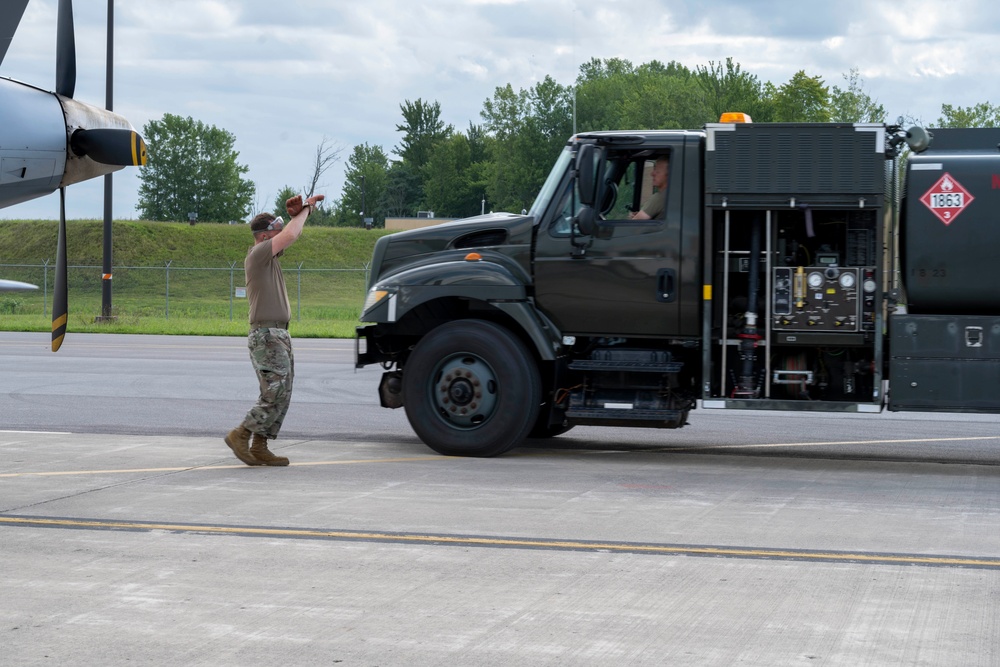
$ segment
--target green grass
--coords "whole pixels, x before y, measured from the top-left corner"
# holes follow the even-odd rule
[[[99,221],[67,221],[69,308],[68,332],[88,332],[207,335],[243,335],[247,328],[247,301],[232,294],[245,283],[242,262],[253,239],[246,225],[160,223],[140,221],[120,221],[113,224],[112,322],[95,322],[102,309],[103,224]],[[383,230],[307,227],[299,240],[283,255],[282,262],[292,310],[291,332],[299,337],[352,337],[365,296],[366,269],[376,240],[387,233]],[[0,277],[47,286],[47,299],[44,290],[0,294],[0,331],[50,331],[57,225],[54,221],[0,221]]]

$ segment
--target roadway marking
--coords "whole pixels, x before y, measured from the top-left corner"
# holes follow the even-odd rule
[[[63,471],[0,473],[0,478],[23,477],[35,477],[138,473],[152,473],[219,470],[228,469],[266,469],[270,466],[249,466],[242,464],[145,468]],[[404,457],[390,458],[308,462],[293,463],[286,467],[320,466],[358,464],[415,462],[439,460],[449,458],[442,456],[422,456],[420,457]]]
[[[739,449],[857,445],[894,444],[997,440],[1000,436],[972,436],[968,437],[899,439],[786,443],[767,443],[732,445],[719,445],[669,446],[646,450],[636,449],[638,453],[658,451],[668,452],[728,449]],[[269,466],[247,466],[243,464],[213,465],[146,468],[33,472],[0,473],[0,478],[116,474],[173,472],[252,468],[265,469]],[[335,461],[301,462],[293,463],[288,467],[408,462],[436,461],[463,457],[451,457],[439,455],[428,455],[417,457],[405,457]],[[521,452],[511,452],[511,457],[524,456],[538,457],[553,454],[552,452]],[[34,434],[65,434],[60,432],[0,431],[0,433]],[[561,450],[555,455],[572,455],[576,450]]]
[[[471,547],[534,549],[566,551],[625,553],[671,556],[693,556],[812,562],[845,562],[859,564],[904,565],[991,569],[1000,569],[1000,558],[946,555],[864,552],[853,552],[703,545],[685,545],[498,537],[469,535],[453,535],[398,532],[329,530],[144,522],[17,516],[0,516],[0,525],[15,527],[37,527],[94,530],[133,531],[167,531],[176,533],[298,539],[322,539],[334,541],[352,541]]]

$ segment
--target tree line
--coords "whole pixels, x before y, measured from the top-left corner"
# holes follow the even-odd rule
[[[384,147],[365,143],[354,146],[346,158],[343,191],[319,211],[311,223],[335,226],[362,226],[366,217],[381,227],[386,217],[412,217],[425,210],[444,218],[468,217],[484,211],[519,211],[529,208],[559,151],[573,133],[617,129],[692,129],[717,120],[725,111],[747,112],[755,122],[886,122],[886,109],[866,91],[857,68],[843,75],[841,85],[828,85],[822,78],[799,71],[781,86],[762,81],[730,58],[691,69],[679,63],[654,61],[636,65],[625,59],[613,58],[584,62],[573,85],[562,85],[549,75],[530,88],[515,90],[511,84],[497,87],[480,112],[481,121],[460,130],[442,120],[441,103],[420,98],[400,104],[402,120],[395,128],[403,136],[388,154]],[[238,163],[231,132],[168,114],[143,126],[148,148],[148,164],[142,169],[138,209],[142,218],[154,220],[186,220],[193,210],[201,221],[246,220],[254,211],[255,185],[243,177],[249,169]],[[966,108],[943,104],[935,127],[1000,127],[1000,107],[986,102]],[[339,159],[342,149],[324,139],[317,148],[310,184],[303,188],[284,187],[272,204],[276,215],[284,214],[284,199],[303,190],[312,194],[324,172]]]

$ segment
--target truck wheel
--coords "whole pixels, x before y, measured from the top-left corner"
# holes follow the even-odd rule
[[[541,400],[540,378],[534,360],[522,342],[501,326],[482,320],[465,320],[447,323],[433,330],[418,343],[405,365],[402,379],[405,411],[412,428],[430,448],[444,455],[488,457],[500,454],[520,444],[536,422]]]

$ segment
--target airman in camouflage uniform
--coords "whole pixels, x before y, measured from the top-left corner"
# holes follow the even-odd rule
[[[289,199],[286,206],[291,219],[286,227],[281,218],[268,213],[260,213],[250,224],[256,242],[248,251],[245,267],[250,326],[248,345],[251,360],[260,384],[260,395],[255,406],[250,409],[242,423],[226,435],[225,442],[239,459],[248,465],[288,466],[288,458],[274,455],[267,447],[267,439],[276,439],[290,404],[294,374],[294,358],[288,328],[290,309],[283,275],[278,258],[299,236],[311,210],[325,196],[317,195],[303,201],[300,196]]]

